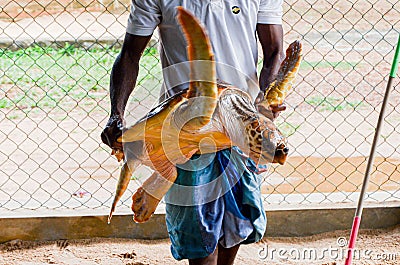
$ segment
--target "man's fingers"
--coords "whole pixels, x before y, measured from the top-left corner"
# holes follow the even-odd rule
[[[262,105],[257,105],[258,111],[265,116],[270,119],[273,120],[279,116],[280,112],[286,110],[286,105],[284,104],[278,104],[276,105],[269,105],[269,108],[267,108]]]
[[[282,104],[277,104],[279,105],[270,105],[270,108],[273,114],[274,119],[275,119],[279,116],[282,111],[286,110],[286,105]]]
[[[107,126],[103,131],[101,134],[101,138],[103,142],[104,143],[111,147],[113,147],[116,140],[122,134],[119,129],[112,126]]]
[[[264,93],[261,91],[260,91],[256,98],[254,103],[256,104],[254,105],[258,105],[262,101],[264,97]]]
[[[280,104],[278,105],[270,105],[271,111],[275,113],[278,112],[285,111],[287,107],[286,106],[285,104]]]
[[[122,143],[120,143],[116,140],[122,135],[122,130],[123,128],[121,119],[119,117],[111,116],[107,124],[101,134],[101,136],[102,142],[112,148],[121,149],[122,151]]]
[[[266,108],[262,105],[257,105],[258,111],[262,114],[268,118],[272,120],[274,119],[274,114],[271,110]]]
[[[111,147],[112,147],[112,144],[110,140],[108,130],[110,129],[107,127],[102,131],[101,135],[101,139],[103,143]]]
[[[122,149],[114,149],[113,147],[111,154],[112,155],[114,155],[117,159],[119,163],[124,157],[124,153]]]

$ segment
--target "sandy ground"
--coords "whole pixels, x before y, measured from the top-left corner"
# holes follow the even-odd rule
[[[0,245],[0,263],[6,265],[19,264],[23,265],[62,264],[128,264],[132,265],[155,264],[187,264],[187,261],[175,261],[169,251],[170,244],[168,240],[147,241],[128,239],[111,239],[96,238],[67,241],[65,240],[44,242],[13,241]],[[343,256],[347,249],[342,246],[350,231],[337,231],[308,237],[298,238],[268,238],[259,243],[241,246],[235,264],[311,264],[327,265],[342,264],[344,261]],[[358,238],[356,254],[353,264],[385,264],[389,265],[400,264],[400,226],[387,230],[362,230]],[[277,256],[278,251],[282,251],[281,258]],[[310,255],[313,250],[316,255]]]

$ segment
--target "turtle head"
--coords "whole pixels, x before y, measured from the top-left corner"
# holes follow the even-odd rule
[[[261,114],[259,114],[256,118],[251,121],[246,127],[246,133],[248,138],[249,152],[249,156],[258,164],[276,163],[283,164],[285,163],[289,150],[284,136],[270,119]]]
[[[255,161],[261,164],[264,164],[269,162],[283,164],[285,163],[289,150],[286,144],[286,139],[271,120],[259,112],[257,116],[253,120],[246,128],[247,131],[250,156]],[[302,44],[298,41],[294,41],[288,48],[286,52],[286,56],[281,65],[278,71],[276,80],[272,82],[267,89],[263,100],[258,104],[258,108],[262,107],[268,109],[271,104],[282,104],[291,89],[300,66],[302,55]]]

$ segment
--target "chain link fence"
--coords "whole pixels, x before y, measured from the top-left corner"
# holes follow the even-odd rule
[[[111,204],[119,170],[116,160],[110,156],[110,150],[100,142],[100,133],[108,118],[110,106],[108,92],[110,70],[121,46],[129,10],[129,0],[44,0],[30,1],[0,0],[0,208],[6,214],[25,213],[31,210],[38,215],[42,209],[45,215],[58,210],[64,212],[82,210],[106,212]],[[379,1],[358,1],[354,0],[322,1],[285,1],[284,14],[285,46],[295,39],[301,39],[304,47],[304,59],[294,90],[287,99],[288,110],[277,120],[279,126],[288,136],[291,152],[290,157],[284,166],[273,166],[265,176],[262,188],[266,204],[279,207],[286,205],[301,207],[308,205],[336,205],[340,203],[353,203],[357,200],[381,103],[400,26],[400,4],[397,0]],[[400,202],[400,88],[398,78],[394,84],[367,198],[371,202]],[[158,43],[156,33],[142,58],[137,87],[131,98],[129,111],[139,118],[157,101],[162,78],[158,55]],[[133,183],[121,202],[126,206],[130,205],[130,194],[137,188]],[[149,174],[147,168],[141,168],[135,177],[142,178]],[[129,211],[128,207],[119,207],[118,211]]]

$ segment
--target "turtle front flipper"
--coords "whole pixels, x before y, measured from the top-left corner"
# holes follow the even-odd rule
[[[132,174],[140,163],[140,161],[136,159],[129,159],[131,160],[126,160],[122,167],[119,178],[116,191],[110,212],[108,218],[108,224],[110,224],[112,216],[115,210],[117,203],[125,192],[127,188],[131,178]]]
[[[291,89],[293,85],[296,75],[299,69],[302,57],[302,45],[300,41],[295,41],[290,44],[286,52],[286,56],[279,69],[276,80],[272,82],[266,91],[264,99],[260,104],[265,105],[271,105],[282,104],[287,95]]]
[[[143,153],[150,151],[152,147],[148,144],[147,144],[142,141],[134,141],[136,142],[124,143],[124,163],[121,169],[119,178],[114,198],[108,218],[108,224],[110,224],[112,216],[115,210],[117,204],[127,189],[133,173],[136,169],[142,162]]]
[[[211,44],[205,30],[197,19],[182,7],[177,7],[178,12],[177,19],[183,30],[188,45],[187,49],[188,53],[188,58],[190,62],[190,83],[187,98],[189,100],[178,107],[174,114],[174,119],[178,127],[187,130],[196,130],[207,124],[211,119],[217,104],[218,92],[216,77],[216,71],[214,58],[212,50]]]

